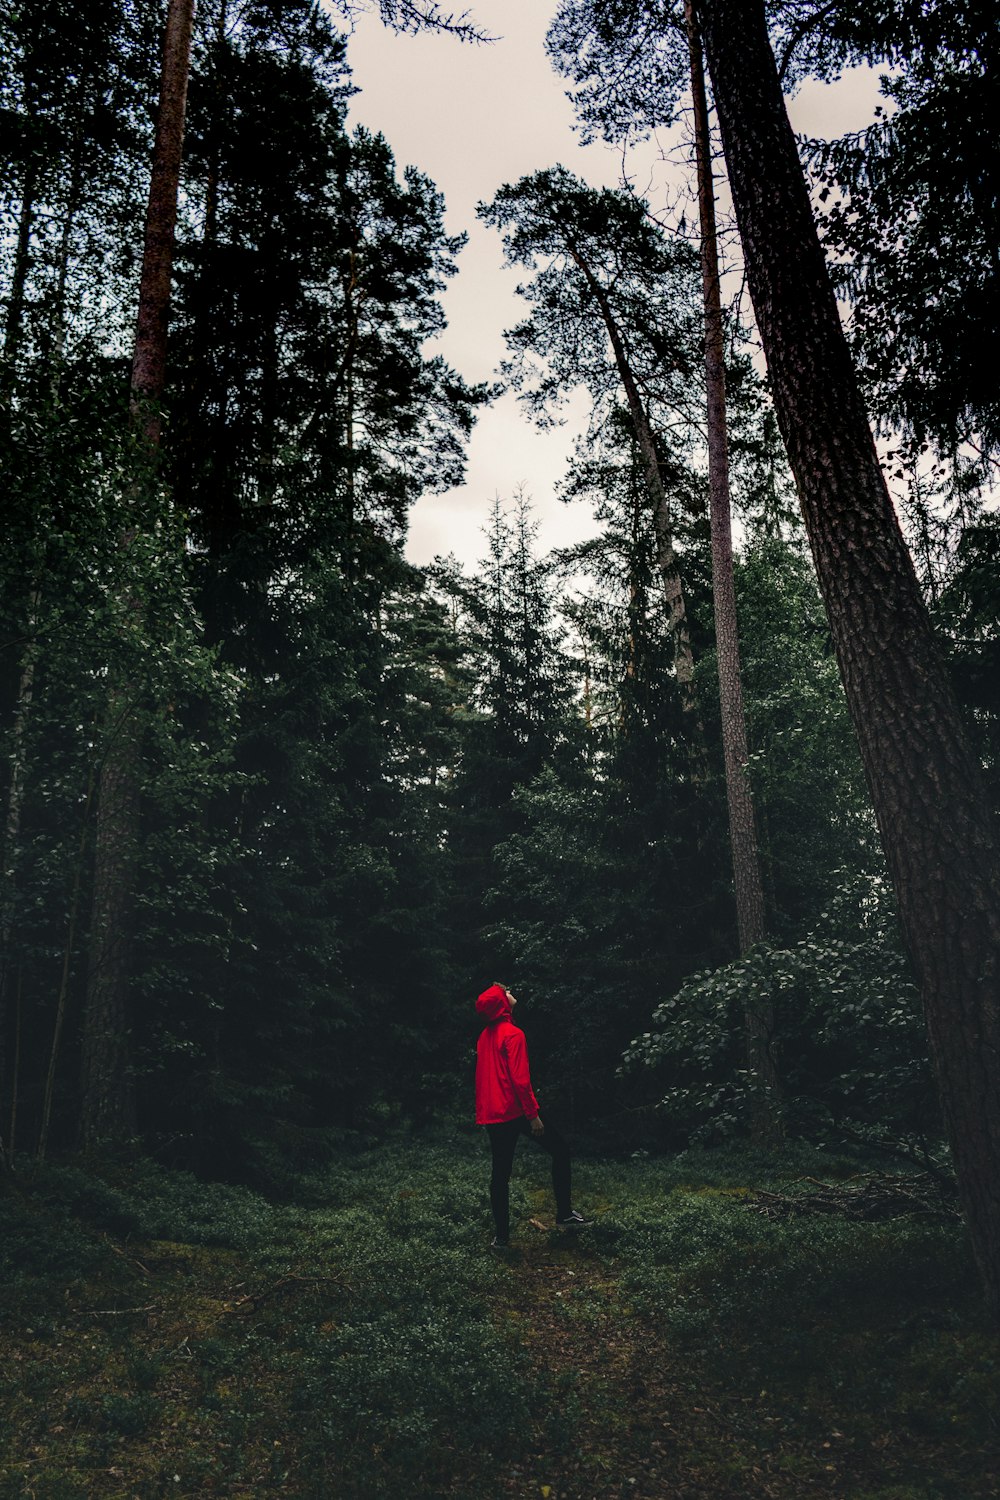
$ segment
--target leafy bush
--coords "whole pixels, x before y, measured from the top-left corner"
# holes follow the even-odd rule
[[[844,884],[812,933],[790,948],[760,943],[748,956],[717,970],[697,974],[653,1012],[653,1028],[634,1040],[623,1056],[623,1069],[652,1069],[665,1082],[660,1109],[694,1141],[719,1140],[745,1128],[752,1085],[744,1066],[743,1015],[746,1004],[768,1000],[774,1007],[776,1047],[786,1115],[790,1128],[817,1140],[856,1134],[875,1140],[901,1136],[924,1141],[941,1135],[919,1001],[898,942],[893,911],[883,881],[857,879]]]

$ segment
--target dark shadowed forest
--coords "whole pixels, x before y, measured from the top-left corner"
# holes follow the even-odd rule
[[[1000,1356],[1000,690],[998,5],[990,0],[555,0],[546,49],[587,138],[621,148],[681,125],[687,188],[672,206],[646,200],[629,180],[599,189],[556,162],[485,193],[478,214],[519,279],[520,315],[492,381],[472,381],[435,351],[465,235],[446,232],[441,191],[374,131],[350,123],[352,0],[14,0],[0,11],[0,739],[0,1267],[0,1497],[11,1500],[188,1495],[338,1497],[838,1497],[842,1500],[968,1500],[1000,1494],[997,1373]],[[407,519],[419,498],[462,484],[469,433],[503,391],[544,429],[585,398],[586,414],[558,498],[594,517],[589,540],[545,551],[531,482],[491,503],[478,562],[407,560]],[[472,1121],[479,993],[496,980],[516,990],[538,1099],[574,1145],[575,1196],[593,1223],[573,1236],[553,1229],[545,1160],[522,1142],[512,1185],[513,1244],[490,1254],[489,1151]],[[864,63],[883,75],[875,122],[847,136],[795,137],[783,97]],[[386,28],[460,50],[502,45],[476,19],[421,0],[371,0]]]

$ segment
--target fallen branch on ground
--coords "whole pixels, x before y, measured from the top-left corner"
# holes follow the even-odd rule
[[[249,1306],[255,1307],[260,1305],[282,1290],[293,1285],[335,1285],[353,1291],[353,1285],[343,1278],[334,1276],[305,1276],[289,1274],[282,1277],[270,1287],[255,1293],[249,1293],[235,1301],[227,1311],[236,1311]]]
[[[158,1304],[152,1303],[147,1305],[118,1309],[77,1310],[74,1316],[86,1317],[124,1316],[132,1314],[138,1314],[147,1313],[158,1310]]]
[[[829,1183],[813,1177],[801,1177],[795,1182],[813,1184],[815,1191],[776,1193],[760,1190],[745,1201],[745,1208],[772,1218],[780,1218],[807,1215],[828,1214],[859,1221],[876,1221],[908,1216],[951,1221],[960,1217],[953,1186],[929,1172],[909,1176],[881,1173],[861,1174],[844,1182]]]

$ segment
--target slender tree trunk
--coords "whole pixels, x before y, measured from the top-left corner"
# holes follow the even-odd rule
[[[794,473],[848,701],[898,901],[904,937],[922,990],[933,1060],[971,1238],[991,1308],[1000,1313],[1000,875],[992,814],[881,471],[822,252],[769,41],[762,0],[697,0],[696,11],[706,49],[753,302],[767,360],[778,419]]]
[[[589,652],[584,644],[584,683],[583,700],[585,728],[589,735],[592,728],[592,686],[591,681]],[[590,753],[588,741],[588,757]]]
[[[177,503],[203,511],[213,580],[203,591],[200,602],[208,643],[216,643],[225,630],[218,608],[218,582],[237,522],[238,502],[232,494],[224,443],[218,441],[219,429],[212,430],[209,415],[212,392],[212,354],[219,311],[219,265],[217,253],[224,128],[219,113],[219,101],[224,98],[223,73],[226,58],[227,0],[221,0],[216,15],[214,44],[210,57],[210,88],[215,100],[206,124],[206,151],[207,163],[195,323],[191,375],[181,399],[182,427],[172,455]],[[225,394],[218,391],[222,428],[225,424]]]
[[[15,1003],[15,1030],[14,1053],[11,1084],[11,1101],[9,1123],[9,1137],[7,1159],[8,1166],[12,1169],[16,1149],[20,1080],[20,1071],[23,1025],[23,967],[19,966],[18,970]]]
[[[57,996],[52,1038],[44,1088],[41,1122],[36,1157],[40,1161],[46,1158],[55,1088],[55,1081],[68,1003],[71,968],[79,916],[91,810],[96,782],[96,766],[91,762],[74,873],[62,960],[59,989]]]
[[[596,302],[608,333],[627,403],[642,461],[644,481],[651,509],[657,546],[657,563],[668,609],[668,624],[674,643],[676,674],[686,708],[694,705],[694,662],[680,570],[673,544],[670,510],[652,427],[633,374],[623,339],[607,295],[588,263],[574,246],[568,245],[569,254],[581,272]]]
[[[134,1134],[134,1095],[129,1070],[129,987],[131,978],[133,925],[132,900],[137,862],[141,739],[135,708],[123,686],[111,693],[107,712],[109,721],[117,714],[99,777],[82,1061],[81,1145],[86,1149],[124,1141]]]
[[[27,621],[29,638],[22,663],[13,723],[8,798],[3,845],[3,881],[5,892],[0,940],[4,954],[7,950],[12,919],[9,908],[9,898],[15,884],[26,767],[24,741],[32,701],[39,646],[35,634],[40,593],[37,587],[31,591]]]
[[[206,184],[203,247],[214,247],[217,239],[219,195],[221,172],[221,155],[217,114],[212,113],[209,127],[211,131],[208,174]],[[216,29],[214,41],[214,54],[212,59],[214,92],[219,95],[219,75],[226,53],[226,34],[228,22],[228,0],[220,0],[216,21]]]
[[[26,167],[22,195],[7,312],[4,342],[5,383],[10,385],[13,380],[22,333],[30,257],[31,238],[36,208],[35,198],[38,179],[37,163],[32,156]]]
[[[270,324],[262,339],[260,397],[261,438],[258,474],[258,491],[260,499],[269,507],[273,504],[276,496],[278,475],[277,458],[279,442],[280,351],[278,311],[276,307],[274,321]]]
[[[628,652],[626,664],[626,677],[634,682],[637,670],[640,632],[640,615],[644,616],[647,602],[640,578],[641,511],[639,486],[635,482],[634,467],[629,479],[633,502],[632,507],[629,565],[628,640]],[[625,704],[623,700],[621,722],[624,728],[626,720]]]
[[[724,342],[710,133],[701,46],[690,0],[686,1],[701,236],[700,252],[704,306],[712,575],[724,763],[740,954],[745,954],[765,937],[765,909],[753,801],[747,772],[748,746],[742,686],[732,548]],[[755,1091],[751,1122],[753,1140],[761,1146],[774,1146],[782,1138],[777,1069],[773,1051],[773,1004],[749,999],[744,1006],[748,1068]]]
[[[140,796],[141,725],[136,711],[137,685],[120,679],[111,686],[108,709],[109,738],[99,784],[95,836],[93,895],[82,1061],[81,1144],[88,1150],[104,1142],[122,1141],[134,1133],[134,1102],[129,1071],[129,990],[132,962],[132,896],[136,869]],[[168,0],[159,104],[147,214],[131,385],[131,411],[141,451],[133,501],[140,506],[144,485],[151,482],[158,456],[162,427],[159,405],[165,388],[170,292],[194,5],[194,0]],[[120,554],[128,555],[138,534],[137,522],[126,529],[119,540]],[[142,605],[133,597],[123,601],[130,625],[139,626]]]
[[[31,705],[39,647],[35,635],[40,594],[36,587],[30,595],[28,619],[28,640],[22,664],[13,723],[8,796],[2,851],[2,893],[0,897],[0,1093],[5,1079],[5,1041],[7,1033],[7,1002],[10,972],[10,948],[14,933],[14,913],[26,766],[24,740]],[[6,1154],[0,1136],[0,1157]]]
[[[345,575],[349,578],[353,577],[355,561],[356,502],[355,405],[355,366],[360,324],[358,272],[359,257],[355,242],[349,253],[348,271],[344,281],[344,293],[347,336],[343,364],[343,372],[345,399],[344,444],[346,459],[346,484],[344,562]]]
[[[84,190],[84,145],[82,131],[78,131],[74,143],[69,191],[60,241],[56,290],[49,327],[49,361],[51,369],[51,388],[54,401],[58,402],[66,333],[66,306],[69,277],[69,262],[72,237]]]

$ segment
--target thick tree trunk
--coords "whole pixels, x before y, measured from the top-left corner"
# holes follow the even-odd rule
[[[905,941],[921,986],[941,1099],[976,1258],[993,1310],[1000,1312],[1000,913],[996,835],[978,764],[970,749],[877,457],[828,275],[766,31],[763,0],[696,0],[754,303],[779,421],[794,474],[847,696],[898,901]]]
[[[134,1132],[134,1105],[128,1062],[128,1000],[131,975],[132,896],[136,865],[140,802],[141,727],[136,711],[137,685],[119,680],[111,688],[107,713],[109,739],[99,785],[95,834],[93,898],[82,1060],[81,1143],[86,1150],[105,1142],[122,1141]],[[160,404],[166,381],[169,304],[193,17],[194,0],[168,0],[159,104],[147,214],[131,385],[132,417],[142,450],[134,496],[136,503],[156,464],[161,436]],[[128,554],[138,533],[133,525],[120,537],[120,551]],[[135,599],[125,600],[126,609],[135,619],[142,608]]]
[[[711,145],[701,46],[690,0],[686,2],[701,235],[700,256],[703,283],[712,573],[722,735],[739,947],[742,955],[765,937],[765,908],[753,801],[747,773],[748,749],[737,620],[732,546],[724,340]],[[777,1070],[773,1049],[774,1017],[772,1003],[747,1000],[744,1010],[748,1069],[756,1092],[751,1117],[752,1137],[757,1144],[770,1148],[779,1143],[782,1135]]]

